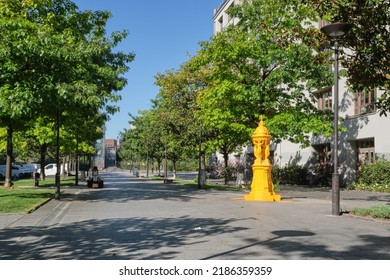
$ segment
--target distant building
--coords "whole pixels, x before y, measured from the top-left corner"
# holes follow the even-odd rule
[[[105,164],[106,168],[111,167],[116,167],[116,160],[118,147],[117,140],[115,139],[106,139],[105,142]]]
[[[106,131],[105,125],[103,128],[102,126],[103,133],[103,137],[102,139],[98,139],[95,144],[95,148],[96,152],[92,159],[92,162],[93,166],[97,166],[99,170],[101,170],[105,168],[105,144],[104,146],[105,140],[105,129]]]
[[[371,164],[378,158],[384,158],[390,161],[390,142],[388,139],[388,132],[386,128],[390,127],[390,118],[386,117],[380,117],[378,112],[375,106],[375,102],[383,92],[377,89],[363,92],[354,92],[347,85],[345,78],[339,80],[339,116],[345,121],[340,125],[345,128],[345,131],[340,131],[339,156],[340,171],[342,184],[347,184],[356,180],[359,168],[363,164]],[[284,166],[294,164],[305,166],[315,163],[322,162],[330,159],[332,155],[333,138],[317,137],[312,137],[310,147],[302,149],[298,144],[294,144],[288,141],[284,141],[279,144],[272,144],[271,159],[274,164],[278,166]],[[242,0],[225,0],[219,8],[214,10],[214,33],[222,32],[229,25],[238,23],[239,19],[230,17],[226,12],[229,7],[242,3]],[[332,87],[319,89],[315,92],[308,93],[316,96],[318,109],[323,110],[333,108],[333,92]],[[232,159],[253,154],[251,147],[244,148],[242,152],[236,155],[231,155]],[[324,24],[323,20],[319,20],[317,27],[321,28]]]

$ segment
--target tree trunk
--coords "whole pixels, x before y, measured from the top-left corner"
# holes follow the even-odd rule
[[[198,187],[199,189],[203,188],[206,182],[206,178],[205,161],[205,153],[202,149],[202,140],[203,142],[202,135],[202,129],[200,129],[199,146],[199,158],[198,177]]]
[[[62,159],[62,165],[60,161],[60,175],[64,177],[68,177],[68,172],[67,167],[69,166],[67,157],[65,155]]]
[[[224,176],[224,181],[225,185],[228,185],[229,179],[228,168],[228,164],[229,154],[227,152],[223,152],[224,164],[225,169]]]
[[[198,179],[198,187],[199,189],[203,188],[206,182],[206,166],[205,161],[206,163],[205,156],[205,152],[200,150],[199,155],[199,162]]]
[[[8,188],[12,187],[12,168],[13,148],[13,144],[12,140],[13,134],[13,130],[11,127],[7,127],[7,150],[6,163],[5,182],[4,186],[7,188]]]
[[[173,176],[175,180],[177,175],[176,167],[177,161],[173,161],[173,166],[174,170],[173,171]]]
[[[45,180],[45,171],[44,166],[45,168],[45,162],[47,151],[47,144],[45,143],[40,146],[40,171],[41,169],[40,178],[41,180]]]
[[[162,160],[161,159],[157,159],[158,171],[158,176],[161,176],[161,168]]]

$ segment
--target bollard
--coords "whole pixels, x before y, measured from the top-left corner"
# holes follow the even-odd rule
[[[35,173],[34,176],[34,187],[37,187],[35,188],[39,187],[40,173]]]

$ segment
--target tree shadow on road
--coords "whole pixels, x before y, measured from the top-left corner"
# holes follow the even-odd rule
[[[315,230],[292,230],[286,225],[277,225],[280,230],[270,231],[263,227],[262,220],[258,221],[258,229],[233,215],[229,218],[194,217],[193,215],[185,215],[177,217],[168,217],[152,218],[142,211],[143,216],[132,217],[130,212],[125,218],[108,218],[84,220],[71,219],[76,222],[51,224],[47,226],[41,223],[34,227],[22,226],[0,230],[0,259],[23,260],[43,260],[47,259],[76,260],[132,260],[154,260],[194,258],[207,260],[218,259],[373,259],[390,259],[390,235],[383,236],[362,232],[347,246],[340,241],[342,248],[329,247],[332,241],[319,239]],[[203,203],[202,199],[208,200],[211,195],[219,195],[219,193],[202,190],[182,188],[173,185],[155,184],[141,184],[135,183],[130,185],[112,185],[102,189],[82,189],[73,193],[64,193],[61,201],[70,202],[94,203],[99,202],[129,203],[133,201],[152,200],[171,200],[185,202],[196,199]],[[252,211],[260,211],[251,204]]]
[[[195,218],[187,216],[176,218],[155,219],[138,217],[136,218],[91,220],[49,227],[21,227],[13,229],[5,229],[0,232],[0,259],[26,260],[37,259],[74,259],[79,260],[90,259],[174,259],[180,256],[180,246],[190,246],[207,242],[208,237],[221,234],[243,231],[247,228],[229,225],[234,221],[230,219]]]
[[[361,234],[359,244],[346,248],[332,249],[312,238],[317,234],[310,231],[288,230],[271,231],[273,237],[261,239],[255,238],[244,238],[247,228],[233,225],[238,220],[232,219],[195,218],[188,216],[176,218],[153,219],[140,217],[136,218],[91,220],[47,227],[38,227],[34,228],[22,227],[0,231],[0,259],[7,260],[43,260],[47,259],[78,260],[118,260],[123,259],[152,260],[183,259],[183,251],[193,248],[202,248],[200,259],[206,260],[219,259],[343,259],[347,260],[368,259],[390,259],[390,237]],[[239,244],[245,244],[225,250],[224,236],[234,236]],[[220,247],[215,245],[215,241],[209,245],[210,239],[219,237],[221,241]]]
[[[390,259],[390,237],[371,235],[360,235],[360,244],[352,246],[345,250],[342,249],[338,250],[331,249],[324,245],[317,242],[311,242],[310,237],[316,234],[310,231],[290,230],[280,230],[271,232],[275,237],[260,241],[255,239],[247,239],[247,245],[206,257],[202,260],[223,259],[239,259],[243,257],[248,258],[248,254],[254,257],[252,259],[272,259],[268,256],[278,256],[278,259],[299,259],[303,260],[316,259],[320,259],[359,260],[386,260]]]

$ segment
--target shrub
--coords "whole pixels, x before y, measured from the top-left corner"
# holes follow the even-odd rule
[[[280,184],[300,185],[325,186],[331,186],[332,171],[332,165],[329,161],[324,163],[318,163],[313,165],[308,168],[297,165],[290,165],[282,168],[278,167],[273,167],[272,174],[274,181]]]
[[[352,184],[348,185],[348,189],[353,189],[369,191],[390,192],[390,162],[382,159],[371,165],[363,165],[361,170],[359,173],[357,182]]]
[[[303,185],[307,185],[307,168],[297,165],[291,165],[280,168],[276,166],[273,167],[272,172],[272,176],[273,180],[279,184]]]
[[[190,172],[196,171],[198,170],[198,166],[199,166],[198,160],[194,159],[196,160],[187,159],[189,160],[184,160],[177,162],[176,167],[177,170],[175,171],[192,171]]]
[[[327,161],[325,162],[317,163],[310,166],[308,173],[309,184],[311,185],[320,186],[330,186],[332,181],[333,164],[331,162]]]
[[[374,184],[385,184],[389,185],[390,183],[390,162],[382,159],[380,160],[379,160],[373,164],[369,165],[363,165],[361,171],[359,175],[358,182],[360,183],[369,185]]]
[[[377,184],[379,183],[371,184],[367,184],[359,182],[355,183],[353,183],[348,185],[347,188],[351,190],[360,190],[367,191],[386,192],[390,192],[390,184]]]
[[[218,179],[225,178],[226,175],[229,180],[231,180],[235,179],[238,173],[242,173],[244,171],[244,167],[241,161],[239,160],[230,160],[227,167],[225,167],[225,165],[221,163],[213,164],[207,167],[206,170],[210,175],[210,178],[214,179]]]

